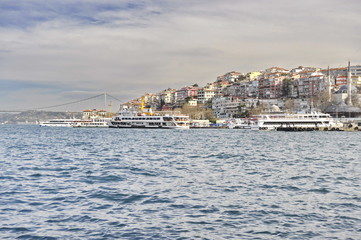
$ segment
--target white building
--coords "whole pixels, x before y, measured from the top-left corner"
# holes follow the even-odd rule
[[[87,120],[89,119],[104,118],[106,117],[107,113],[105,110],[101,110],[93,109],[91,110],[84,110],[82,115],[82,119]]]
[[[354,76],[361,76],[361,65],[357,65],[353,66],[350,66],[351,75]]]
[[[220,96],[222,97],[217,97],[213,99],[212,104],[212,108],[214,113],[217,118],[222,119],[232,118],[236,117],[237,114],[238,116],[239,108],[239,107],[241,103],[242,102],[240,98],[234,97],[228,96],[230,97],[224,97]]]
[[[173,104],[175,101],[175,96],[176,90],[174,89],[167,89],[163,91],[159,94],[160,96],[161,101],[165,104]]]
[[[197,106],[197,99],[192,99],[188,101],[188,104],[191,106]]]
[[[216,89],[213,84],[209,84],[203,88],[199,88],[198,91],[197,95],[198,99],[198,103],[202,103],[203,104],[210,100],[211,99],[213,99],[216,94]]]

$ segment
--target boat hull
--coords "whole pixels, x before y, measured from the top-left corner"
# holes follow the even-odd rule
[[[149,129],[188,129],[191,127],[187,126],[153,126],[135,125],[116,125],[112,124],[108,127],[111,128],[124,128],[128,129],[132,128]]]

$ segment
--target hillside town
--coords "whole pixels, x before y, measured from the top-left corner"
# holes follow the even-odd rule
[[[195,84],[177,89],[169,88],[155,94],[147,93],[122,105],[121,108],[136,109],[143,103],[153,110],[163,111],[179,110],[194,119],[206,119],[211,120],[247,117],[264,112],[303,112],[318,111],[328,113],[335,117],[361,117],[360,107],[361,79],[361,65],[351,65],[345,67],[331,68],[324,69],[315,67],[307,67],[301,66],[291,69],[286,69],[279,67],[273,67],[260,71],[244,73],[232,71],[217,77],[215,81],[202,86]]]

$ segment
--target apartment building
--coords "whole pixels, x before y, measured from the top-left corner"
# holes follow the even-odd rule
[[[321,72],[314,72],[308,76],[308,75],[300,77],[298,81],[298,97],[303,98],[307,98],[312,97],[324,90],[326,85],[324,73],[323,75]]]
[[[259,97],[263,99],[273,99],[278,98],[281,96],[282,86],[283,80],[287,77],[281,73],[270,73],[268,74],[263,74],[259,79]]]
[[[216,89],[213,84],[208,84],[207,86],[198,89],[197,97],[198,99],[198,103],[204,104],[205,103],[212,99],[216,94]]]
[[[241,103],[241,99],[233,96],[223,97],[225,96],[218,96],[220,97],[215,97],[212,102],[212,109],[214,113],[217,118],[222,119],[233,118],[237,116],[239,111],[239,107]]]
[[[197,98],[198,91],[198,87],[188,86],[186,87],[184,87],[176,91],[176,102],[180,103],[185,102],[186,98],[190,97],[195,98]]]

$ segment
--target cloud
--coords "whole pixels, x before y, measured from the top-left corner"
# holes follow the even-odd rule
[[[53,2],[49,1],[30,0],[28,1],[1,1],[0,9],[0,79],[11,79],[50,85],[55,83],[68,91],[87,91],[116,93],[118,97],[125,101],[147,92],[156,92],[169,87],[177,88],[196,82],[201,85],[215,80],[218,75],[234,70],[245,72],[260,70],[272,66],[291,68],[301,65],[323,67],[344,65],[349,58],[356,64],[361,64],[360,31],[361,20],[358,15],[361,9],[359,2],[351,0],[346,3],[335,0],[324,0],[295,2],[282,0],[264,1],[229,1],[204,0],[196,1],[136,1],[105,1],[85,0]]]
[[[20,28],[27,28],[35,26],[44,22],[60,19],[69,19],[80,24],[106,24],[113,19],[102,18],[100,17],[103,13],[122,10],[125,11],[130,11],[142,6],[141,2],[138,4],[130,3],[127,1],[101,1],[81,0],[73,1],[69,0],[59,1],[51,1],[53,2],[37,0],[20,1],[4,0],[0,6],[0,26]]]

